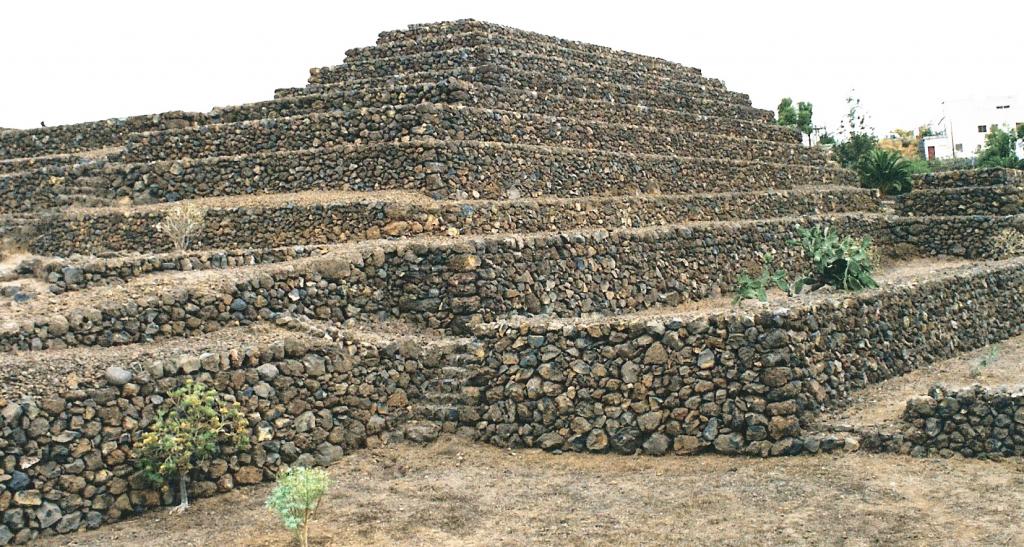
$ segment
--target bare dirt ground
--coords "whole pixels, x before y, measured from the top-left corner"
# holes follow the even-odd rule
[[[931,386],[938,384],[953,388],[968,386],[975,383],[990,387],[1005,386],[1014,390],[1024,388],[1024,336],[1017,337],[923,367],[904,375],[871,385],[853,393],[849,405],[830,414],[823,415],[818,424],[825,427],[843,424],[859,427],[879,425],[899,420],[908,399],[914,396],[927,394]]]
[[[764,459],[733,458],[715,455],[658,458],[605,455],[550,454],[534,450],[510,451],[451,438],[423,447],[403,445],[354,452],[330,468],[333,482],[311,536],[314,545],[401,545],[646,544],[961,545],[1024,544],[1024,463],[1018,461],[936,460],[862,454]],[[290,545],[291,537],[262,505],[271,487],[264,485],[197,502],[184,516],[171,516],[162,510],[86,533],[49,538],[41,544],[88,546],[131,545],[175,546],[194,545]]]

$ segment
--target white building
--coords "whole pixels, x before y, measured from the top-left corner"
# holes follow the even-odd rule
[[[1024,102],[1019,97],[1010,95],[980,98],[973,98],[947,101],[943,101],[941,119],[930,126],[935,135],[922,140],[922,153],[926,159],[970,158],[976,156],[985,143],[985,138],[994,126],[1009,132],[1016,132],[1018,127],[1024,126]],[[1024,157],[1024,141],[1017,141],[1017,157]]]

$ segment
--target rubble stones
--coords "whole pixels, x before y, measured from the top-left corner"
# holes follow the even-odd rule
[[[936,385],[931,388],[927,396],[918,396],[908,400],[903,417],[904,426],[898,436],[890,434],[881,440],[881,449],[909,452],[919,456],[946,456],[958,454],[968,457],[984,457],[993,458],[1024,455],[1024,393],[1010,391],[1005,388],[986,388],[979,385],[956,389]]]

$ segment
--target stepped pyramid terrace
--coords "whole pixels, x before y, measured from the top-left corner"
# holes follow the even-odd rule
[[[192,378],[239,402],[253,445],[221,456],[192,475],[193,496],[204,497],[273,479],[283,466],[331,464],[349,452],[405,441],[424,443],[447,433],[497,447],[678,457],[711,452],[741,458],[874,451],[913,455],[1018,456],[1024,453],[1024,396],[981,388],[918,389],[899,399],[885,419],[851,423],[860,395],[918,375],[921,368],[1020,335],[1024,329],[1024,249],[1012,244],[1024,229],[1024,173],[1005,169],[927,175],[895,202],[861,186],[857,177],[721,81],[677,63],[472,20],[460,20],[382,32],[374,46],[348,50],[342,64],[312,69],[306,87],[277,89],[269,100],[199,112],[171,112],[28,130],[0,130],[0,236],[5,240],[0,285],[0,453],[0,510],[25,510],[0,528],[0,543],[97,527],[176,500],[176,493],[140,482],[131,450],[172,391]],[[759,271],[767,253],[789,272],[807,271],[809,259],[792,243],[799,227],[828,226],[854,237],[870,237],[876,249],[878,289],[842,293],[828,288],[733,305],[732,293],[741,273]],[[182,246],[166,228],[183,211],[200,216],[201,228]]]

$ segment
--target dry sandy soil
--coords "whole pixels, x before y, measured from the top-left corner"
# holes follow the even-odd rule
[[[404,445],[360,451],[346,457],[330,468],[334,482],[310,537],[315,545],[386,545],[656,544],[963,545],[1024,543],[1024,463],[1019,461],[931,460],[862,454],[764,459],[732,458],[715,455],[661,458],[602,455],[550,454],[534,450],[510,451],[451,438],[423,447]],[[50,545],[106,546],[111,545],[289,545],[292,539],[262,505],[271,486],[264,485],[197,502],[183,517],[161,511],[85,533],[48,539]]]

